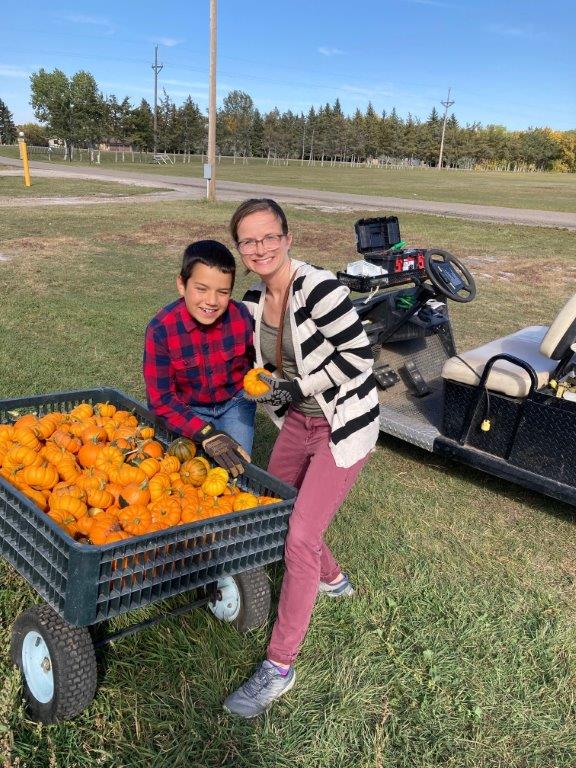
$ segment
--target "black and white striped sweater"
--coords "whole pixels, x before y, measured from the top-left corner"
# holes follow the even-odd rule
[[[331,272],[292,259],[292,266],[296,271],[288,307],[300,386],[304,396],[315,396],[331,427],[330,448],[338,467],[349,467],[368,454],[375,446],[379,430],[379,408],[376,385],[372,372],[373,358],[367,335],[349,298],[349,289],[341,285]],[[256,350],[256,366],[263,365],[260,341],[261,325],[266,286],[261,282],[247,291],[243,299],[255,321],[254,345]],[[266,406],[268,413],[279,428],[282,424],[286,407],[274,408]]]

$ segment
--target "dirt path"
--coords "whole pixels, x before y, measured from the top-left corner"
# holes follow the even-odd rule
[[[405,199],[401,198],[352,194],[235,182],[219,180],[217,186],[218,200],[238,201],[250,196],[270,196],[285,204],[308,206],[328,211],[338,210],[349,211],[358,210],[396,212],[415,212],[489,222],[563,228],[576,231],[576,213],[510,208],[506,207]],[[181,199],[200,199],[205,197],[206,183],[203,179],[157,175],[104,168],[66,167],[60,166],[56,169],[48,163],[32,161],[30,166],[36,174],[57,177],[77,177],[100,180],[104,179],[121,183],[165,188],[166,192],[128,196],[100,197],[96,198],[82,197],[18,198],[0,197],[0,206],[18,207],[52,205],[135,204],[145,202]],[[20,160],[1,157],[0,163],[19,168]],[[11,173],[11,171],[0,171],[0,175]]]

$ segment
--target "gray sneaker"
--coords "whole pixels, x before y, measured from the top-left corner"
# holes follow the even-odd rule
[[[281,675],[274,665],[265,659],[259,666],[251,677],[241,686],[226,698],[223,705],[224,709],[230,713],[247,719],[255,717],[263,713],[271,706],[273,702],[293,687],[296,677],[294,668],[290,669],[286,676]]]
[[[320,581],[318,592],[332,598],[343,597],[351,597],[355,594],[355,590],[349,580],[347,574],[343,574],[343,578],[335,584],[331,584]]]

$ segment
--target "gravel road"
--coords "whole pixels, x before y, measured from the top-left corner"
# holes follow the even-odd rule
[[[328,211],[345,211],[360,210],[386,212],[414,212],[488,222],[563,228],[576,231],[576,213],[535,210],[470,204],[415,200],[401,198],[363,195],[234,182],[217,180],[217,196],[219,200],[237,201],[254,196],[270,196],[284,204],[309,206]],[[148,174],[122,170],[122,174],[112,168],[97,168],[54,166],[49,163],[32,161],[30,165],[35,175],[58,177],[76,177],[111,181],[142,186],[161,188],[166,191],[125,197],[120,196],[25,198],[0,197],[0,207],[15,207],[57,205],[132,204],[144,202],[180,199],[199,199],[206,196],[206,182],[202,179]],[[0,163],[18,168],[21,162],[15,159],[0,157]],[[0,176],[20,172],[0,170]]]

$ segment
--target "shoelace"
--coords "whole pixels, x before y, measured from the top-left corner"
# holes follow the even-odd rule
[[[267,669],[261,666],[257,671],[244,685],[245,692],[251,696],[258,694],[263,689],[264,689],[274,676],[276,671],[273,669]]]

